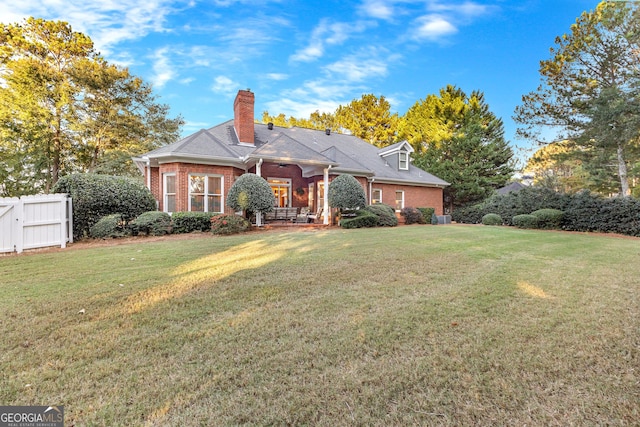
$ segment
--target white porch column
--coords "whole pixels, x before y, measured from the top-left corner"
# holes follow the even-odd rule
[[[256,212],[256,226],[259,227],[263,225],[262,222],[262,213],[260,212]],[[256,175],[260,177],[261,177],[261,166],[263,162],[263,159],[261,158],[256,165]]]
[[[329,222],[329,208],[328,197],[329,175],[329,168],[324,168],[324,174],[323,178],[324,182],[324,195],[323,218],[323,224],[328,226]]]

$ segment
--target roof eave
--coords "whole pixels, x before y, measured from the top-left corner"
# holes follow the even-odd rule
[[[334,167],[340,165],[335,162],[326,162],[318,160],[300,159],[293,158],[289,157],[275,156],[267,156],[256,154],[250,154],[244,158],[244,162],[247,163],[250,161],[258,161],[261,159],[265,161],[285,163],[294,164],[300,164],[320,166],[328,167],[329,166]]]
[[[185,154],[166,153],[154,156],[149,158],[152,166],[169,163],[191,163],[213,165],[236,166],[234,167],[244,168],[244,164],[241,158],[235,158],[211,156],[207,155]]]
[[[373,182],[382,183],[395,184],[399,184],[417,186],[429,187],[444,188],[450,185],[449,183],[445,182],[440,183],[409,180],[391,178],[379,177],[374,176],[372,180]]]

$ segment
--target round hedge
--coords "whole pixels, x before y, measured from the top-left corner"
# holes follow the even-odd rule
[[[492,226],[503,225],[503,221],[500,215],[494,213],[490,213],[485,215],[482,217],[482,224],[485,225]]]
[[[127,234],[121,214],[115,213],[103,217],[95,224],[90,229],[90,236],[93,238],[102,239],[122,237]]]
[[[362,185],[353,176],[346,174],[337,176],[334,180],[330,182],[328,190],[328,202],[331,207],[347,210],[353,210],[361,208],[366,205],[366,196]]]
[[[259,212],[271,212],[275,204],[275,197],[268,182],[263,178],[255,174],[247,173],[238,177],[228,192],[226,204],[236,211],[244,210],[243,211],[252,213]]]
[[[533,229],[538,228],[538,217],[530,214],[520,214],[522,215],[517,215],[512,218],[512,222],[513,226],[520,228],[527,229]]]
[[[560,229],[564,213],[561,210],[548,208],[544,208],[535,211],[530,214],[534,216],[538,219],[538,228],[549,229]]]

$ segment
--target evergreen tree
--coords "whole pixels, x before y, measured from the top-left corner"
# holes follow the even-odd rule
[[[587,162],[585,168],[591,170],[592,175],[605,177],[611,173],[608,166],[613,159],[618,182],[617,191],[623,195],[630,194],[628,167],[637,161],[638,142],[640,134],[640,74],[637,69],[640,58],[640,6],[633,2],[602,1],[593,11],[583,13],[572,26],[569,33],[556,38],[556,46],[551,49],[551,59],[541,61],[540,70],[542,83],[535,91],[523,96],[523,104],[516,109],[514,119],[523,125],[518,129],[519,135],[532,139],[538,139],[543,128],[557,130],[555,140],[569,139],[576,142],[580,149],[574,152]]]
[[[514,171],[512,165],[513,151],[505,140],[502,120],[496,117],[489,109],[481,92],[474,92],[468,97],[460,90],[450,86],[440,91],[440,97],[430,96],[423,102],[417,104],[411,113],[413,117],[417,117],[432,130],[434,136],[427,141],[419,144],[422,151],[414,153],[414,164],[447,181],[452,184],[443,191],[449,209],[481,201],[508,182]]]

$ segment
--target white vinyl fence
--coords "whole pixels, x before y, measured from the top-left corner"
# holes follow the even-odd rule
[[[18,198],[0,198],[0,253],[7,252],[16,252],[20,253],[27,249],[55,246],[66,247],[67,242],[73,242],[72,221],[72,199],[65,194],[46,195],[25,196]]]

